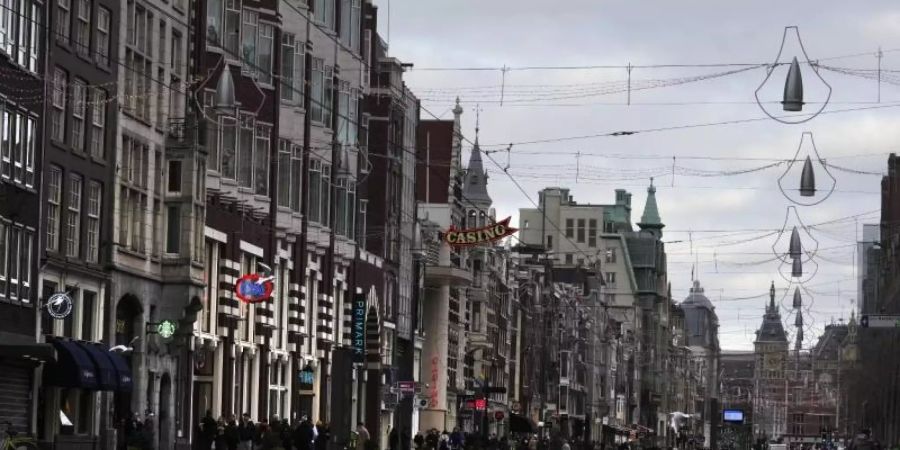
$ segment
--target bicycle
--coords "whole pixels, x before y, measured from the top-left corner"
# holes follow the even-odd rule
[[[7,421],[6,424],[6,429],[4,430],[5,438],[0,439],[0,450],[39,450],[36,440],[31,436],[27,435],[18,436],[17,432],[13,430],[11,422]]]

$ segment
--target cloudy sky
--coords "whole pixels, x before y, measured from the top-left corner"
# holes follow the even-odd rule
[[[718,311],[724,348],[752,349],[753,332],[760,323],[770,281],[774,280],[786,324],[795,323],[788,292],[790,270],[774,258],[773,245],[787,242],[781,234],[790,203],[777,184],[800,148],[801,163],[792,166],[782,180],[787,193],[796,198],[802,161],[808,152],[817,161],[812,145],[800,146],[802,133],[811,132],[819,155],[828,161],[831,179],[821,165],[815,165],[820,200],[834,185],[834,194],[816,206],[798,206],[792,219],[810,227],[803,244],[818,251],[805,267],[804,296],[805,348],[824,325],[848,317],[857,291],[854,243],[864,223],[878,223],[880,178],[890,152],[900,150],[900,5],[895,1],[730,1],[568,0],[556,2],[528,0],[392,0],[378,0],[380,29],[393,55],[416,66],[405,79],[423,101],[423,118],[451,118],[452,99],[459,95],[463,103],[465,135],[474,141],[476,108],[480,108],[480,142],[492,159],[485,162],[491,173],[489,188],[499,216],[516,215],[519,208],[532,207],[542,186],[569,186],[578,203],[611,203],[617,186],[634,193],[635,220],[642,212],[650,177],[654,177],[669,259],[669,278],[677,301],[687,295],[693,269]],[[786,26],[796,25],[809,59],[820,64],[819,74],[833,89],[824,113],[801,125],[784,125],[766,117],[753,96],[767,75],[765,65],[775,62]],[[807,102],[803,112],[819,110],[828,90],[808,64],[794,33],[788,33],[780,62],[800,59]],[[779,102],[787,66],[777,66],[758,94],[772,115],[784,115]],[[879,45],[883,50],[880,102],[876,70]],[[631,68],[631,105],[627,105],[628,64]],[[638,131],[626,136],[608,136],[616,131]],[[498,169],[509,164],[509,176]]]

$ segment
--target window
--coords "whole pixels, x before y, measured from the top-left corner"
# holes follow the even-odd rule
[[[166,115],[167,109],[165,106],[166,95],[169,91],[169,89],[162,86],[157,86],[156,105],[156,127],[159,129],[163,129],[166,125]],[[157,71],[157,80],[165,80],[165,71],[161,66]]]
[[[99,241],[100,219],[102,199],[102,186],[97,181],[91,181],[88,185],[87,220],[87,240],[86,255],[85,259],[89,262],[96,263],[99,261]]]
[[[258,48],[258,60],[257,62],[258,78],[261,83],[272,84],[272,79],[275,29],[273,25],[268,23],[261,23],[259,27]]]
[[[350,95],[349,82],[341,80],[338,80],[338,96],[337,125],[336,133],[338,141],[343,144],[349,144],[350,134],[350,117],[349,113],[350,103]]]
[[[12,137],[11,141],[13,162],[13,180],[21,183],[23,175],[22,166],[24,141],[23,137],[24,129],[24,117],[20,112],[15,112],[10,115],[11,122],[10,127],[10,133]]]
[[[291,189],[292,191],[291,179],[292,169],[291,171],[292,148],[288,140],[284,139],[279,139],[278,148],[278,157],[277,161],[278,169],[278,175],[277,182],[278,188],[277,196],[278,205],[282,207],[291,207]]]
[[[269,163],[271,126],[259,124],[257,124],[256,131],[256,138],[254,158],[254,187],[254,194],[268,196],[269,178]]]
[[[325,69],[324,60],[320,58],[312,58],[312,68],[310,93],[311,95],[311,120],[320,123],[324,123],[324,114],[323,110],[324,102],[324,83]]]
[[[304,52],[303,43],[296,40],[295,35],[291,33],[282,33],[282,43],[281,47],[282,57],[282,65],[280,74],[281,78],[282,88],[281,97],[283,101],[294,103],[301,104],[303,100],[304,64]]]
[[[617,259],[616,250],[615,248],[610,248],[612,249],[607,249],[606,252],[605,259],[607,263],[615,263]]]
[[[605,276],[606,282],[610,287],[615,287],[616,279],[616,273],[614,272],[606,272]]]
[[[82,318],[81,339],[89,341],[93,340],[94,336],[93,330],[94,328],[94,321],[96,293],[86,290],[82,292],[81,308],[82,312]]]
[[[320,206],[322,167],[320,160],[310,159],[310,166],[309,171],[307,192],[308,198],[308,208],[307,215],[312,222],[320,222],[322,218],[320,214]]]
[[[181,230],[181,218],[179,208],[176,206],[169,206],[167,212],[167,228],[166,253],[179,255]]]
[[[172,42],[171,44],[172,48],[170,54],[170,68],[172,72],[176,74],[181,73],[184,68],[184,65],[182,61],[182,35],[173,29],[172,32]]]
[[[78,257],[80,252],[81,212],[81,203],[83,183],[81,176],[73,174],[70,177],[67,207],[66,242],[66,255],[70,257]]]
[[[246,114],[242,114],[240,120],[240,141],[238,167],[238,182],[241,187],[252,188],[253,167],[254,121],[252,116]]]
[[[584,243],[585,241],[585,219],[577,219],[577,242],[580,243]]]
[[[85,120],[87,100],[87,87],[85,82],[79,79],[75,79],[72,84],[72,123],[71,144],[73,149],[80,151],[84,151],[85,135]]]
[[[321,209],[320,213],[321,221],[325,226],[330,227],[332,226],[332,219],[330,215],[331,189],[331,166],[323,163],[322,168],[321,199],[320,203]]]
[[[85,56],[90,55],[90,30],[91,4],[90,0],[76,0],[78,6],[77,17],[75,23],[75,49],[78,54]]]
[[[553,236],[551,235],[549,235],[545,238],[547,238],[547,250],[552,250],[553,248]]]
[[[219,122],[219,127],[222,131],[221,154],[221,174],[223,178],[234,180],[236,179],[237,165],[237,131],[238,129],[237,122],[234,118],[220,117]]]
[[[50,166],[47,176],[48,204],[47,217],[47,250],[55,252],[59,250],[59,233],[62,171],[58,166]]]
[[[589,247],[596,247],[597,241],[597,219],[588,219],[588,243]]]
[[[613,305],[615,302],[615,294],[611,293],[606,293],[605,295],[604,293],[605,303],[607,305]]]
[[[105,91],[98,88],[94,88],[91,95],[92,101],[92,106],[90,144],[90,152],[92,156],[98,159],[103,159],[105,156],[105,134],[106,110],[107,96]]]
[[[332,117],[334,97],[334,90],[333,67],[325,65],[324,75],[324,89],[323,120],[324,125],[328,128],[332,128]]]
[[[57,40],[64,43],[68,44],[70,37],[71,15],[71,0],[57,0],[57,11],[55,20],[56,26],[56,32]],[[11,44],[7,44],[8,47]]]
[[[359,145],[359,117],[359,90],[354,88],[350,90],[349,107],[349,118],[347,119],[348,125],[348,138],[347,143],[354,146]]]
[[[340,26],[339,34],[341,43],[348,47],[350,46],[352,37],[351,32],[351,7],[350,9],[351,0],[340,0],[340,6],[339,10],[340,14],[339,26]]]
[[[573,256],[571,253],[567,253],[565,256],[565,263],[569,265],[573,264]]]
[[[178,160],[170,160],[168,163],[168,169],[167,173],[168,179],[168,193],[180,193],[182,186],[182,161]]]
[[[30,38],[27,42],[28,54],[28,61],[26,66],[29,71],[37,74],[38,68],[38,53],[40,46],[40,41],[43,34],[40,30],[41,24],[42,11],[40,5],[36,2],[32,2],[31,7],[31,17],[20,17],[20,27],[30,25]]]
[[[350,38],[351,47],[355,52],[359,53],[360,49],[360,32],[361,28],[360,24],[361,20],[361,0],[351,0]]]
[[[326,25],[329,30],[334,30],[335,23],[334,10],[334,0],[315,0],[313,11],[315,16],[315,20],[320,23]]]
[[[105,66],[109,65],[110,36],[111,14],[107,8],[100,6],[98,7],[97,22],[97,28],[95,50],[95,58],[97,63]]]
[[[11,178],[12,172],[12,163],[13,143],[11,125],[11,116],[15,114],[7,110],[2,110],[2,142],[0,142],[0,176],[7,179]]]
[[[335,209],[336,213],[335,224],[335,230],[337,234],[345,236],[347,235],[346,225],[347,189],[347,180],[343,178],[336,180],[335,193]]]
[[[66,72],[59,68],[55,68],[53,79],[53,88],[52,103],[53,109],[51,113],[51,136],[53,140],[60,142],[65,142],[65,115],[67,88],[67,76]]]
[[[0,48],[8,54],[12,54],[14,46],[13,38],[14,36],[14,32],[13,28],[14,24],[13,20],[15,16],[14,0],[2,0],[0,3]]]
[[[242,49],[241,53],[244,73],[252,75],[255,73],[255,67],[257,63],[257,45],[259,22],[258,13],[244,9],[242,16],[243,20],[242,39],[241,43]]]
[[[0,220],[0,298],[6,297],[8,282],[8,277],[7,273],[8,267],[7,259],[13,254],[9,251],[8,243],[9,237],[8,239],[9,226],[4,221]]]
[[[239,54],[240,28],[241,22],[241,0],[225,0],[225,26],[224,45],[227,55],[233,56]]]
[[[143,254],[146,247],[145,239],[146,215],[148,208],[147,188],[149,172],[149,146],[130,136],[123,136],[123,146],[119,178],[121,182],[121,193],[118,206],[119,222],[119,238],[118,247]]]
[[[361,249],[365,249],[366,245],[367,237],[366,235],[367,231],[367,210],[368,200],[359,199],[359,218],[357,226],[357,235],[356,239]]]
[[[300,202],[302,191],[302,160],[303,148],[299,145],[292,145],[291,168],[291,209],[296,212],[300,212]]]
[[[166,22],[164,18],[160,18],[159,22],[157,38],[158,42],[158,53],[157,62],[162,66],[166,60],[166,34],[167,27]],[[164,79],[161,76],[160,79]]]
[[[219,46],[221,42],[223,5],[221,0],[207,0],[207,15],[206,24],[207,30],[206,35],[208,44]]]
[[[572,219],[566,219],[566,237],[569,238],[574,238],[574,220]]]

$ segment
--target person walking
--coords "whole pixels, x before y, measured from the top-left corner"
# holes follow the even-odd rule
[[[240,435],[237,424],[235,418],[233,414],[229,414],[225,427],[225,437],[227,448],[229,450],[236,450],[240,442]]]
[[[314,437],[312,424],[306,415],[303,415],[299,425],[295,428],[293,437],[294,443],[294,447],[298,450],[312,450],[312,446]]]
[[[227,450],[227,445],[225,437],[225,422],[224,417],[220,416],[216,423],[216,433],[214,439],[215,450]]]
[[[367,450],[367,445],[371,437],[369,432],[365,426],[363,422],[359,422],[356,431],[357,433],[356,450]]]
[[[396,428],[390,428],[388,435],[388,446],[389,450],[399,450],[399,434]]]
[[[253,450],[253,442],[256,429],[255,425],[251,419],[249,413],[244,412],[242,416],[239,425],[238,423],[239,450]]]
[[[328,425],[320,421],[316,424],[316,432],[315,444],[314,446],[315,450],[328,450],[328,445],[331,438],[330,431]]]
[[[201,421],[201,448],[204,450],[210,450],[215,441],[215,439],[217,432],[217,424],[215,419],[213,418],[211,410],[207,410],[206,414]]]
[[[425,440],[425,439],[421,432],[417,432],[417,433],[413,439],[413,443],[415,448],[415,450],[424,450]]]
[[[880,444],[874,439],[872,437],[871,429],[867,428],[863,428],[851,442],[847,450],[881,450]]]

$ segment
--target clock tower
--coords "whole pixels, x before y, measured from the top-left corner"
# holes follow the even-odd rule
[[[754,343],[755,361],[755,373],[754,418],[755,416],[754,431],[758,437],[776,438],[786,433],[786,393],[787,385],[786,366],[788,354],[788,341],[779,310],[775,302],[774,282],[770,285],[769,298],[761,326],[756,332]]]

